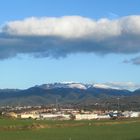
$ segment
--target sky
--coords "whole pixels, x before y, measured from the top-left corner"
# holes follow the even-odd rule
[[[140,67],[140,7],[139,9],[140,1],[138,0],[71,0],[69,1],[63,0],[0,0],[0,69],[0,88],[16,88],[25,89],[35,85],[40,85],[40,84],[69,81],[85,83],[97,83],[107,85],[111,85],[126,88],[131,90],[132,89],[140,88],[140,81],[139,77]]]

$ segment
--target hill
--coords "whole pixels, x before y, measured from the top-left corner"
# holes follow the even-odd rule
[[[139,89],[132,92],[132,91],[121,89],[117,89],[107,88],[97,87],[93,85],[88,84],[74,83],[56,83],[52,84],[44,84],[39,86],[35,86],[24,90],[16,89],[1,89],[0,92],[0,105],[56,105],[56,101],[61,106],[69,106],[86,107],[86,106],[94,108],[102,108],[117,109],[118,105],[118,100],[119,102],[119,107],[121,107],[121,109],[128,109],[139,110],[140,108],[140,91]]]

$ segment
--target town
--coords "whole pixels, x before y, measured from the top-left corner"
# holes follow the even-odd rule
[[[116,119],[131,118],[135,118],[140,117],[140,112],[138,111],[129,111],[111,110],[98,110],[92,109],[94,110],[88,110],[72,108],[62,108],[43,106],[18,106],[14,107],[10,106],[2,106],[4,107],[0,107],[1,115],[3,117],[13,118],[22,119],[26,119],[45,120],[92,120],[97,119],[95,120],[106,119]]]

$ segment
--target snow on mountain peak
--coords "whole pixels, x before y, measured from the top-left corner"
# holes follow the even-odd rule
[[[55,82],[57,83],[42,84],[44,85],[36,86],[41,88],[43,89],[47,89],[62,88],[67,88],[80,89],[87,90],[85,89],[96,88],[111,89],[121,90],[123,89],[127,89],[131,90],[138,89],[140,86],[139,84],[135,84],[131,82],[114,82],[102,83],[86,84],[75,82]]]
[[[69,84],[68,87],[73,88],[83,89],[87,89],[85,85],[84,84],[76,83],[71,83],[73,84]]]
[[[93,87],[98,88],[102,88],[107,89],[111,88],[111,87],[105,84],[94,84]]]
[[[72,88],[83,89],[87,89],[86,85],[80,83],[68,82],[62,82],[64,83],[59,83],[49,84],[45,84],[38,87],[40,87],[44,89],[48,89],[59,88]]]

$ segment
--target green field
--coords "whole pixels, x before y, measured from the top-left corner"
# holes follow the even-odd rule
[[[0,119],[0,140],[140,140],[140,119],[120,120],[106,120],[87,121],[45,121],[25,120],[20,120],[4,119]]]

